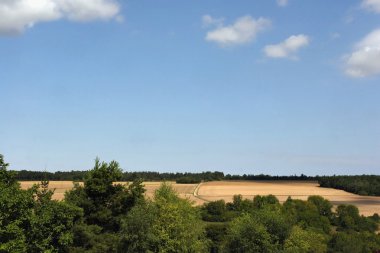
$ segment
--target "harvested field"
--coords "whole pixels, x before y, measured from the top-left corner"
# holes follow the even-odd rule
[[[169,182],[167,183],[171,184],[181,197],[188,198],[192,200],[197,202],[198,199],[194,197],[193,192],[194,194],[195,189],[197,186],[197,184],[178,184],[174,182]],[[162,182],[144,182],[145,187],[146,191],[146,196],[151,198],[153,195],[155,190],[158,189]]]
[[[50,181],[49,184],[49,188],[51,189],[55,189],[54,196],[53,194],[53,199],[60,200],[62,200],[64,197],[64,193],[68,190],[69,190],[73,188],[73,182],[71,181]],[[35,184],[39,184],[41,182],[39,181],[22,181],[20,182],[22,190],[23,189],[27,189],[31,187]]]
[[[55,189],[54,196],[53,194],[53,199],[62,200],[66,191],[73,188],[73,181],[49,181],[49,189]],[[198,199],[193,196],[193,193],[197,185],[198,184],[177,184],[174,182],[167,182],[171,184],[181,197],[186,197],[192,200],[197,201]],[[160,186],[162,182],[143,182],[146,190],[146,196],[150,198],[153,196],[155,190]],[[21,188],[26,189],[31,187],[35,184],[40,183],[40,181],[23,181],[19,183],[21,183]],[[116,183],[127,184],[127,182],[118,182]],[[82,184],[84,183],[79,183]]]
[[[174,182],[168,182],[174,187],[181,197],[188,198],[199,205],[205,202],[223,199],[228,202],[232,200],[233,195],[240,194],[245,198],[251,199],[256,195],[264,195],[273,194],[282,202],[286,200],[289,195],[295,199],[299,199],[306,200],[311,195],[319,195],[331,201],[334,205],[345,204],[352,204],[357,206],[363,215],[371,215],[375,213],[380,213],[380,197],[361,196],[343,191],[329,188],[322,188],[315,182],[285,181],[215,181],[203,183],[198,186],[197,184],[177,184]],[[50,181],[49,188],[55,189],[54,199],[60,200],[64,198],[64,193],[73,187],[72,181]],[[155,190],[159,187],[162,182],[144,182],[147,197],[152,197]],[[29,188],[34,184],[40,182],[34,181],[23,181],[20,186],[24,189]]]
[[[223,199],[227,202],[232,200],[233,195],[240,194],[245,198],[251,199],[256,195],[263,195],[274,194],[282,203],[290,196],[294,199],[306,200],[311,195],[319,195],[331,201],[334,205],[345,204],[352,204],[357,206],[363,215],[372,215],[375,213],[380,213],[380,197],[361,196],[343,191],[330,188],[321,188],[317,182],[283,181],[221,181],[217,182],[212,182],[202,183],[197,192],[199,198],[205,201],[211,201]]]

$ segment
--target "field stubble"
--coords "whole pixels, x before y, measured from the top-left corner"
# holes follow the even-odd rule
[[[349,204],[356,205],[359,209],[361,214],[366,215],[372,215],[375,213],[380,213],[380,197],[366,196],[362,196],[335,189],[319,187],[318,182],[302,181],[222,181],[218,182],[209,182],[202,184],[198,191],[198,196],[205,200],[212,201],[220,199],[224,199],[226,201],[231,201],[234,194],[241,194],[243,197],[251,199],[257,195],[264,195],[273,194],[278,198],[280,202],[284,202],[290,196],[294,199],[308,200],[306,199],[312,195],[319,195],[331,201],[334,205],[345,204]]]
[[[198,186],[197,184],[177,184],[174,182],[169,182],[179,194],[181,197],[188,198],[199,205],[207,201],[211,201],[223,199],[227,202],[232,200],[233,195],[240,194],[245,198],[251,199],[257,195],[264,195],[273,194],[282,202],[290,196],[294,199],[306,200],[311,195],[319,195],[331,201],[334,205],[343,204],[352,204],[357,206],[363,215],[371,215],[375,213],[380,213],[380,197],[362,196],[335,189],[319,187],[318,182],[300,181],[216,181],[203,183]],[[56,189],[53,198],[59,200],[63,200],[65,191],[72,189],[73,185],[72,181],[50,181],[49,188]],[[150,198],[153,196],[155,190],[160,186],[162,182],[144,182],[146,190],[146,196]],[[40,182],[34,181],[23,181],[20,186],[24,189],[29,188],[34,184]],[[119,182],[125,184],[125,182]]]
[[[65,192],[73,188],[73,181],[49,181],[49,189],[55,189],[53,199],[58,200],[63,200]],[[189,198],[193,201],[199,200],[192,195],[194,191],[198,184],[177,184],[174,182],[166,182],[171,184],[181,197]],[[143,182],[144,186],[146,190],[145,194],[148,198],[152,198],[154,193],[156,189],[158,189],[162,182]],[[20,183],[22,189],[27,189],[31,187],[35,184],[41,183],[38,181],[21,181]],[[128,184],[128,182],[115,182],[122,184]],[[81,186],[84,183],[80,182]]]

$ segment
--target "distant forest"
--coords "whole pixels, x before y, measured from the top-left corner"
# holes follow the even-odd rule
[[[362,175],[360,176],[327,176],[318,178],[318,181],[321,187],[325,187],[339,189],[349,192],[361,195],[370,196],[380,196],[380,176],[372,175]]]
[[[261,174],[255,175],[231,175],[216,171],[212,172],[210,171],[198,173],[162,173],[150,171],[145,171],[141,172],[123,172],[122,177],[120,181],[133,181],[137,179],[140,179],[144,181],[175,181],[178,183],[199,183],[203,181],[237,180],[304,180],[317,181],[319,177],[310,177],[303,174],[299,175],[283,176],[274,176]],[[16,179],[22,181],[39,181],[43,179],[45,180],[60,181],[83,181],[89,171],[69,171],[65,172],[61,171],[54,172],[32,171],[23,170],[19,171],[14,171],[16,174]]]
[[[340,189],[353,193],[366,196],[380,196],[380,176],[376,175],[342,176],[307,176],[303,174],[299,175],[283,176],[276,176],[260,174],[256,175],[231,175],[216,171],[212,172],[210,171],[198,173],[162,173],[150,171],[146,171],[144,172],[123,172],[120,181],[127,181],[131,182],[136,180],[149,181],[173,181],[184,184],[191,184],[210,181],[231,180],[260,180],[264,181],[268,180],[289,181],[317,181],[321,187]],[[15,178],[20,181],[39,181],[43,180],[60,181],[83,181],[86,177],[89,171],[62,171],[52,172],[32,171],[23,170],[19,171],[13,171],[15,174]]]

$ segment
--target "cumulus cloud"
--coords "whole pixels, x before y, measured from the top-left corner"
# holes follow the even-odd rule
[[[224,19],[225,18],[215,18],[209,15],[204,15],[202,18],[202,23],[203,27],[218,26],[218,27],[223,25]]]
[[[283,7],[287,5],[288,4],[288,0],[277,0],[277,3],[278,5]]]
[[[278,44],[270,45],[265,46],[264,51],[264,52],[268,57],[277,58],[296,58],[295,54],[296,54],[298,50],[308,45],[310,41],[309,37],[305,35],[301,34],[299,35],[293,35],[288,38],[284,41]]]
[[[266,29],[271,26],[271,20],[263,18],[255,19],[250,16],[244,16],[237,19],[233,24],[225,26],[222,22],[214,29],[208,32],[205,39],[208,41],[216,43],[223,47],[244,44],[251,42],[255,39],[258,33]]]
[[[345,70],[346,74],[352,77],[366,77],[380,74],[380,29],[378,29],[373,31],[363,38],[360,42],[356,44],[353,52],[349,55],[345,57],[346,61],[346,68]]]
[[[0,0],[0,35],[15,34],[21,33],[26,29],[31,27],[38,23],[58,20],[63,18],[75,21],[90,21],[98,19],[105,20],[115,18],[121,18],[118,15],[120,7],[116,0]]]
[[[120,9],[119,5],[115,1],[111,0],[56,0],[62,11],[66,15],[68,19],[76,21],[90,21],[100,19],[106,20],[115,17],[118,13]]]
[[[365,8],[374,12],[379,13],[380,13],[380,0],[363,0],[362,5]]]

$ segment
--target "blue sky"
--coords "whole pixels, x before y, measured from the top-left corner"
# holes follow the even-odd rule
[[[0,106],[2,110],[0,129],[0,151],[11,164],[11,169],[46,170],[83,170],[91,168],[96,156],[105,161],[118,160],[124,170],[185,171],[219,170],[226,173],[273,174],[379,174],[380,164],[380,0],[311,1],[291,0],[286,1],[266,0],[139,1],[93,0],[0,0]]]

